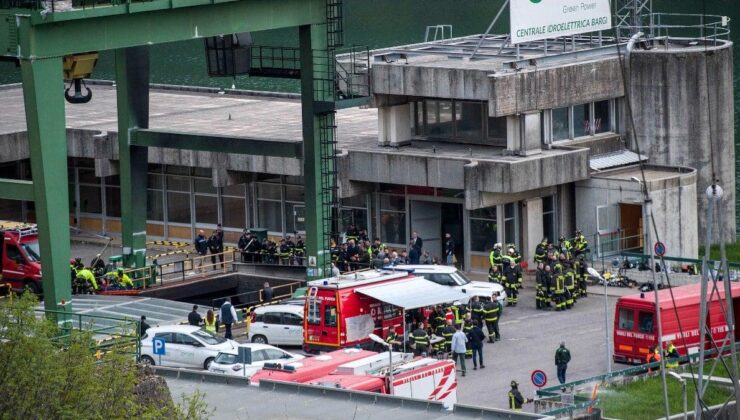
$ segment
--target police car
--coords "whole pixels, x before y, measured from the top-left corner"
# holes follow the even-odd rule
[[[397,265],[387,269],[403,270],[407,270],[411,272],[415,275],[423,277],[428,280],[444,286],[452,287],[471,296],[484,296],[489,297],[495,292],[499,293],[498,300],[504,306],[506,302],[506,293],[503,286],[498,283],[491,282],[475,281],[470,280],[464,273],[453,266],[433,265]]]

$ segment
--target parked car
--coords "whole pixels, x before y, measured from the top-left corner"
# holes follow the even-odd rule
[[[306,356],[291,353],[270,345],[255,343],[245,343],[238,346],[251,349],[251,364],[245,365],[240,362],[238,358],[238,349],[221,352],[211,364],[208,370],[211,372],[223,374],[229,376],[250,377],[255,373],[260,370],[265,363],[279,363],[283,364],[303,360]]]
[[[141,351],[140,362],[151,365],[160,364],[160,356],[162,366],[203,368],[207,369],[220,352],[229,351],[237,351],[238,342],[223,338],[196,326],[184,325],[169,325],[149,328],[141,340]],[[155,338],[165,338],[165,354],[161,356],[153,354],[153,340]]]
[[[473,281],[468,278],[463,272],[452,266],[434,265],[396,265],[393,269],[413,271],[413,274],[417,275],[441,285],[453,287],[466,293],[471,296],[490,296],[495,292],[499,293],[498,301],[504,306],[506,303],[506,293],[503,286],[495,282]]]
[[[250,328],[250,338],[253,343],[299,346],[303,345],[303,306],[280,304],[260,307],[255,309],[252,316],[252,320]]]

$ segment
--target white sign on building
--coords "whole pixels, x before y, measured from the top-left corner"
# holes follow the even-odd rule
[[[510,26],[511,41],[515,44],[523,42],[609,29],[611,28],[611,14],[608,0],[510,0]]]

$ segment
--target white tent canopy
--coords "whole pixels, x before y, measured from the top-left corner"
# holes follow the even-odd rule
[[[462,301],[467,299],[469,296],[462,292],[451,287],[440,285],[420,277],[404,281],[398,281],[374,286],[370,286],[356,289],[356,292],[402,308],[405,310],[415,309],[445,303],[451,303],[458,300]]]

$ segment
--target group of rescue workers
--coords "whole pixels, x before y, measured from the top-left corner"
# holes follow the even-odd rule
[[[80,257],[70,259],[70,275],[72,290],[73,294],[93,294],[100,290],[129,290],[134,288],[134,284],[130,277],[126,274],[122,268],[109,271],[101,255],[97,255],[86,268]]]
[[[577,230],[573,242],[561,236],[557,247],[545,237],[537,246],[533,260],[537,264],[535,277],[536,291],[536,308],[543,310],[554,306],[556,311],[571,309],[579,297],[587,297],[587,280],[589,275],[587,271],[586,255],[588,251],[588,242],[582,232]],[[502,252],[501,244],[496,243],[489,256],[490,263],[489,276],[489,281],[500,283],[506,290],[509,305],[516,306],[518,299],[518,291],[522,286],[522,271],[520,262],[521,258],[515,247],[509,246],[506,253]]]

